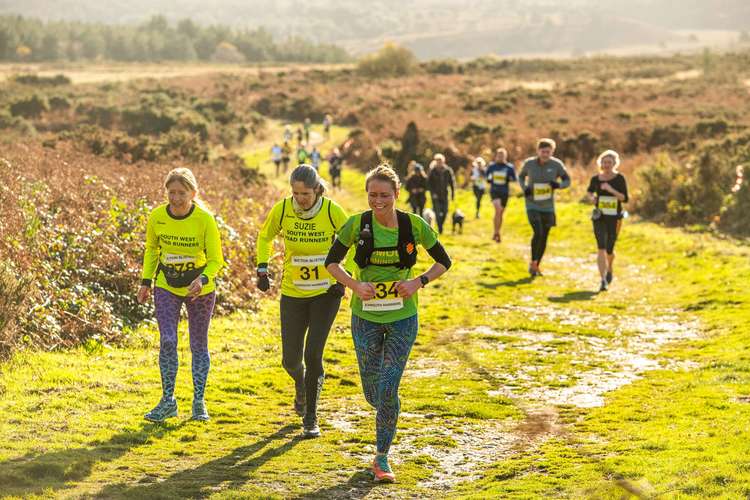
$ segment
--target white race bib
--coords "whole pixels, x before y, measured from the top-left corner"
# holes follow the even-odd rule
[[[618,201],[616,197],[612,196],[599,196],[598,201],[598,206],[601,211],[603,215],[607,215],[611,216],[613,215],[617,215],[617,211]]]
[[[291,262],[292,266],[292,283],[298,289],[303,291],[326,290],[331,286],[330,275],[324,265],[327,255],[313,255],[311,256],[292,256]]]
[[[404,307],[403,298],[398,295],[397,287],[398,281],[384,282],[373,283],[376,289],[376,297],[367,301],[363,301],[363,311],[390,311],[402,309]]]
[[[533,201],[539,201],[550,200],[552,197],[552,187],[547,183],[534,183],[533,188]]]
[[[178,272],[190,271],[196,268],[196,256],[183,255],[179,254],[170,254],[164,254],[162,264]]]

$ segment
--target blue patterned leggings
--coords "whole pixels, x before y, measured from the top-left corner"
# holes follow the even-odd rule
[[[387,454],[395,435],[400,406],[398,389],[403,372],[418,331],[418,315],[390,323],[376,323],[352,315],[352,334],[365,398],[376,410],[376,432],[377,452]]]
[[[192,370],[194,390],[194,400],[198,401],[203,400],[206,383],[210,365],[210,357],[208,351],[208,330],[216,298],[215,291],[192,300],[176,295],[165,289],[154,287],[154,299],[156,316],[160,333],[160,346],[159,361],[164,399],[172,399],[174,395],[175,382],[178,369],[177,341],[177,331],[182,305],[186,304],[188,316],[189,333],[192,356]]]

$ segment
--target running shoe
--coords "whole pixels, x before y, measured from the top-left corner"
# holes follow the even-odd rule
[[[374,460],[372,465],[372,469],[374,477],[374,481],[380,483],[391,483],[395,482],[395,475],[391,469],[387,461],[387,455],[377,455]]]
[[[492,238],[493,240],[494,241],[498,243],[501,241],[500,235],[496,233],[494,233]]]
[[[607,291],[608,289],[608,283],[605,278],[605,280],[602,280],[601,283],[599,291]]]
[[[317,418],[312,419],[303,419],[303,438],[316,438],[320,436],[320,429],[318,425]]]
[[[191,419],[198,421],[208,421],[210,418],[204,400],[193,401],[192,411],[192,415]]]
[[[606,280],[608,284],[611,284],[613,279],[613,276],[612,271],[608,271],[606,274]]]
[[[175,417],[177,416],[178,412],[176,400],[173,398],[169,400],[162,399],[151,411],[144,415],[145,419],[152,422],[162,422],[168,418]]]

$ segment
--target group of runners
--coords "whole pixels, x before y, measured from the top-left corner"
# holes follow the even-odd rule
[[[283,366],[295,384],[294,409],[302,418],[303,436],[313,438],[320,435],[317,408],[324,380],[323,351],[346,288],[353,290],[351,328],[365,398],[376,411],[376,455],[371,466],[376,481],[395,481],[395,476],[388,462],[388,453],[395,434],[400,407],[398,387],[418,331],[417,292],[447,271],[452,263],[434,230],[421,217],[395,208],[401,187],[398,175],[388,165],[380,165],[368,173],[365,183],[369,210],[349,217],[339,204],[327,197],[325,184],[318,171],[309,164],[297,165],[290,175],[291,195],[275,204],[264,222],[257,240],[257,287],[264,292],[272,288],[268,264],[274,239],[281,235],[285,245],[283,273],[281,280],[280,318]],[[177,368],[177,330],[182,304],[187,305],[194,391],[191,417],[196,420],[209,420],[204,395],[211,360],[207,347],[208,330],[215,300],[215,275],[225,265],[216,221],[199,199],[196,179],[188,169],[180,168],[169,173],[164,184],[168,201],[153,210],[148,219],[142,283],[137,295],[141,304],[153,296],[160,337],[159,365],[162,383],[162,398],[144,417],[157,423],[178,414],[174,391]],[[418,277],[413,274],[419,245],[425,248],[436,263]],[[352,246],[356,248],[349,272],[341,264]]]
[[[326,194],[326,185],[317,169],[307,163],[296,166],[289,178],[291,194],[276,203],[266,218],[257,239],[257,287],[265,293],[273,287],[269,265],[274,239],[282,237],[285,249],[281,281],[280,316],[282,364],[294,383],[293,409],[302,419],[302,434],[310,439],[320,435],[317,409],[325,377],[323,358],[325,345],[346,288],[351,289],[351,330],[364,396],[376,413],[376,454],[371,467],[376,481],[395,481],[388,457],[400,410],[399,384],[418,332],[418,291],[444,274],[452,263],[436,232],[417,212],[424,209],[424,191],[430,189],[436,213],[448,212],[447,195],[455,196],[455,179],[443,156],[436,155],[428,176],[415,165],[407,187],[415,214],[396,209],[402,182],[390,165],[379,165],[366,175],[365,187],[369,209],[351,216]],[[157,423],[178,414],[174,393],[177,366],[177,328],[183,303],[187,306],[194,392],[191,417],[196,420],[209,420],[204,394],[209,370],[208,331],[215,301],[215,277],[225,264],[216,220],[199,198],[198,183],[190,170],[181,167],[170,172],[163,183],[168,201],[154,209],[148,218],[142,280],[137,299],[142,303],[153,297],[160,336],[159,364],[163,397],[144,417]],[[563,163],[554,157],[555,141],[540,139],[535,156],[526,160],[517,176],[505,150],[499,149],[489,167],[475,161],[475,179],[490,183],[490,194],[496,209],[494,240],[499,241],[503,210],[507,206],[510,182],[517,180],[524,195],[528,219],[533,231],[529,271],[532,276],[541,275],[540,266],[550,229],[555,225],[554,192],[569,186],[571,181]],[[599,250],[598,263],[603,291],[611,281],[615,244],[625,203],[628,198],[626,180],[616,171],[620,161],[617,152],[607,150],[598,157],[600,172],[591,178],[588,191],[595,206],[591,216]],[[413,271],[420,245],[435,262],[427,271],[416,276]],[[421,191],[415,191],[412,175],[421,175],[426,182]]]

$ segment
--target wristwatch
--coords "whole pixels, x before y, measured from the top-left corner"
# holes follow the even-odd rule
[[[430,280],[429,279],[426,275],[421,275],[419,278],[422,285],[422,287],[424,287],[428,284]]]
[[[201,274],[200,277],[202,285],[207,285],[209,281],[209,279],[205,274]]]

